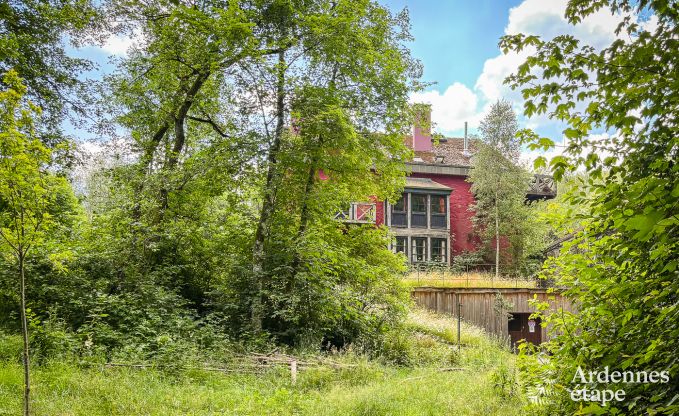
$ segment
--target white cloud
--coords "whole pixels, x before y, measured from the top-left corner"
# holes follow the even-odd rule
[[[427,103],[432,105],[432,120],[435,124],[435,128],[440,131],[449,132],[462,129],[465,121],[473,123],[477,123],[479,119],[477,110],[478,102],[478,97],[473,91],[463,84],[456,82],[446,88],[442,95],[438,90],[429,91],[414,94],[411,98],[413,102]]]
[[[111,35],[100,48],[111,55],[125,56],[128,50],[134,43],[133,37],[126,35]]]
[[[513,101],[520,101],[521,96],[519,91],[512,91],[510,87],[503,84],[505,78],[516,70],[520,64],[524,62],[529,55],[534,52],[534,48],[528,48],[520,53],[502,54],[485,61],[482,72],[478,78],[474,87],[476,91],[480,93],[485,100],[490,101],[494,101],[503,98]]]
[[[616,38],[614,31],[621,20],[621,15],[614,15],[608,10],[604,8],[589,16],[575,26],[570,24],[564,16],[568,0],[526,0],[519,5],[510,9],[508,23],[505,29],[505,34],[516,34],[520,33],[538,35],[545,39],[549,39],[562,34],[571,34],[585,43],[598,48],[606,46]]]
[[[518,115],[523,111],[523,99],[520,91],[512,89],[504,83],[505,78],[516,71],[534,49],[528,48],[519,53],[511,52],[505,55],[498,51],[498,55],[485,61],[482,72],[478,77],[473,89],[456,82],[446,88],[443,93],[438,90],[415,94],[412,101],[432,103],[432,120],[436,125],[438,131],[445,133],[461,129],[464,121],[469,121],[472,128],[477,127],[489,105],[499,99],[506,99],[513,103]],[[562,34],[571,34],[585,44],[600,48],[607,46],[616,38],[615,30],[623,16],[613,14],[605,8],[589,16],[577,25],[571,25],[564,16],[567,0],[524,0],[521,4],[510,9],[507,24],[504,31],[507,35],[521,33],[535,35],[547,40]],[[528,120],[524,119],[520,120],[523,126],[534,128],[549,127],[553,129],[561,124],[549,119],[547,115],[537,115]],[[652,29],[658,22],[652,17],[642,24]]]
[[[567,0],[527,0],[510,10],[507,26],[505,28],[505,34],[510,35],[520,33],[539,36],[544,39],[550,39],[558,35],[567,34],[575,36],[581,43],[601,48],[609,44],[616,38],[615,29],[622,19],[621,15],[613,15],[608,11],[603,9],[589,16],[577,25],[571,25],[564,16]],[[515,102],[522,102],[519,91],[512,91],[509,86],[502,84],[505,78],[516,71],[520,64],[535,50],[530,48],[519,53],[500,54],[485,61],[483,71],[476,82],[475,89],[481,93],[486,100],[496,100],[500,98],[505,98]]]

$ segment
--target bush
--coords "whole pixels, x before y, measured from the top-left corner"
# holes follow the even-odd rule
[[[0,332],[0,362],[20,362],[22,357],[23,343],[21,336],[17,335],[12,335]]]
[[[32,361],[39,363],[49,359],[63,359],[72,356],[78,349],[79,342],[77,336],[69,330],[66,324],[63,320],[57,318],[52,314],[48,314],[48,318],[42,321],[29,309],[27,312],[27,317],[29,321],[29,332]]]

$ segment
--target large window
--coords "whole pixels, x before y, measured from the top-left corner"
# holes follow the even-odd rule
[[[408,255],[407,244],[407,237],[396,236],[396,240],[395,247],[395,252],[398,253],[403,253],[407,256]]]
[[[391,206],[391,226],[398,227],[426,228],[437,229],[446,229],[448,225],[448,212],[449,210],[447,196],[443,195],[408,192],[403,194],[399,200]]]
[[[407,194],[404,193],[398,201],[392,206],[391,219],[391,225],[398,227],[407,227]]]
[[[447,262],[447,249],[446,251],[447,244],[447,240],[442,238],[431,238],[431,260],[434,262]]]
[[[411,194],[411,227],[418,227],[427,228],[427,195],[421,194]]]
[[[446,202],[446,197],[441,195],[430,195],[430,224],[431,228],[446,228],[446,215],[447,211]]]
[[[422,238],[417,237],[412,239],[412,262],[423,262],[427,261],[427,238]]]

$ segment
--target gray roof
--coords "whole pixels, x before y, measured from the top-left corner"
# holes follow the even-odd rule
[[[446,186],[436,182],[428,178],[419,178],[407,177],[405,187],[409,189],[422,189],[433,190],[448,191],[452,191],[452,188]]]

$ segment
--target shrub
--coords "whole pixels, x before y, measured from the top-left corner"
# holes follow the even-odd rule
[[[23,342],[21,336],[17,335],[7,334],[0,331],[0,362],[20,362],[22,356]]]

